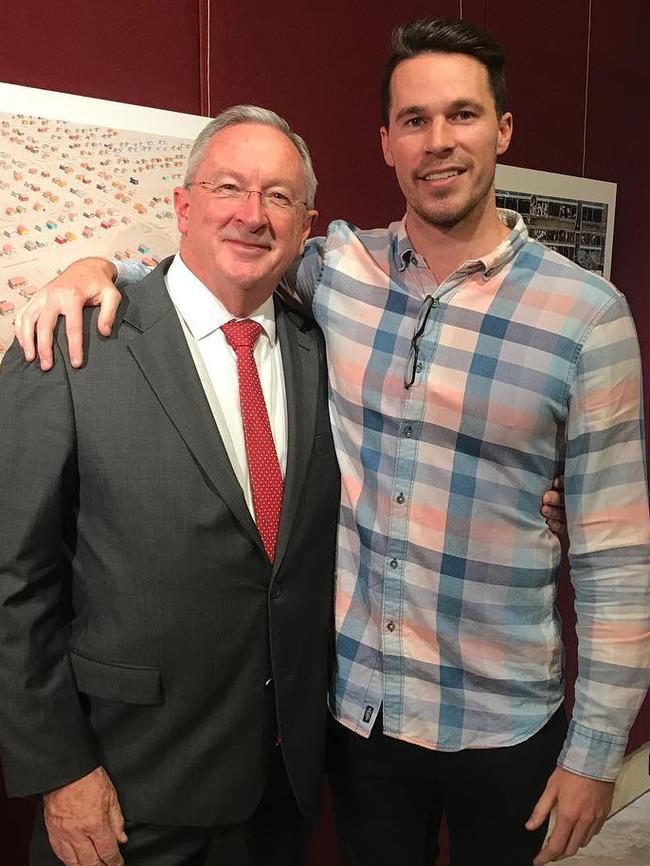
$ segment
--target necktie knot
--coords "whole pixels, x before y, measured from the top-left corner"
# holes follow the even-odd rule
[[[259,323],[249,319],[239,320],[234,319],[222,325],[222,330],[226,339],[229,344],[236,352],[238,348],[244,347],[253,348],[257,340],[263,329]]]

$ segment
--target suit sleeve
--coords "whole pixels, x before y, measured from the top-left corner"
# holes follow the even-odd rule
[[[574,711],[560,765],[582,776],[614,781],[621,764],[629,731],[650,682],[650,524],[648,513],[640,354],[635,329],[625,300],[620,296],[604,310],[583,345],[571,385],[565,473],[565,496],[570,545],[571,578],[574,586],[577,619],[579,675],[576,683]]]
[[[67,653],[68,635],[72,614],[67,547],[74,544],[74,517],[77,492],[74,414],[66,369],[58,346],[54,370],[44,375],[35,364],[26,364],[15,341],[0,366],[0,489],[1,493],[0,616],[0,742],[7,793],[11,796],[29,796],[59,787],[88,773],[101,763],[94,737],[81,705]]]

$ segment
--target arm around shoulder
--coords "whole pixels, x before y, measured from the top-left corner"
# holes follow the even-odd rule
[[[59,316],[64,315],[69,356],[73,367],[81,366],[83,359],[82,333],[81,328],[83,306],[101,306],[97,329],[104,337],[109,335],[121,297],[113,282],[117,275],[117,269],[112,262],[99,258],[86,258],[73,263],[38,292],[19,312],[16,319],[16,336],[23,350],[25,358],[29,363],[38,356],[42,370],[50,370],[53,360],[52,349],[54,329]]]

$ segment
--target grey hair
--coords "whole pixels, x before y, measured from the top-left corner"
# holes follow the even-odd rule
[[[224,110],[208,123],[197,137],[189,154],[184,181],[187,188],[195,178],[199,165],[203,159],[210,141],[218,132],[229,127],[246,123],[270,126],[280,131],[294,144],[300,156],[304,166],[306,190],[306,203],[308,208],[313,208],[317,183],[309,150],[303,138],[293,131],[285,120],[272,110],[251,105],[236,105]]]

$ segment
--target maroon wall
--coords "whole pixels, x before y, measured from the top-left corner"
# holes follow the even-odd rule
[[[192,113],[200,113],[199,58],[199,5],[196,0],[114,0],[106,4],[84,0],[67,0],[63,3],[50,3],[45,0],[20,0],[20,3],[3,3],[0,15],[0,81]]]
[[[524,4],[519,0],[402,0],[398,7],[364,0],[334,0],[313,10],[292,0],[277,0],[271,7],[257,0],[241,3],[222,0],[114,0],[110,5],[74,0],[59,4],[37,0],[24,0],[17,4],[4,3],[0,18],[0,80],[33,86],[194,113],[206,104],[198,48],[208,34],[211,48],[210,92],[212,113],[234,102],[249,101],[274,107],[302,132],[310,144],[321,185],[318,199],[321,230],[334,216],[343,216],[363,226],[380,225],[401,216],[403,205],[390,171],[384,166],[379,147],[378,78],[393,24],[423,15],[461,15],[489,29],[504,45],[508,54],[511,106],[515,116],[515,137],[506,161],[511,164],[614,181],[619,184],[612,278],[630,299],[646,360],[650,355],[650,303],[645,292],[650,270],[644,247],[650,228],[650,175],[640,121],[650,92],[650,67],[646,57],[650,34],[647,0],[627,0],[619,5],[606,0],[548,0],[543,4]],[[25,804],[0,802],[0,834],[3,866],[24,866],[29,809]],[[319,836],[312,866],[335,866],[334,844],[327,824]],[[646,702],[630,739],[633,746],[650,739],[650,700]],[[570,594],[564,589],[561,598],[570,641],[572,616]],[[202,15],[210,5],[210,28]],[[646,404],[650,376],[646,368]]]

